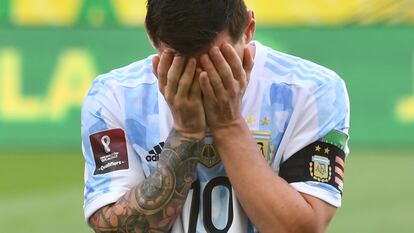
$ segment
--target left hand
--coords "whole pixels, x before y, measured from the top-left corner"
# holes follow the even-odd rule
[[[200,59],[204,71],[200,75],[199,79],[200,85],[203,95],[203,104],[206,116],[208,126],[213,133],[218,130],[223,129],[244,121],[241,112],[241,105],[243,96],[249,81],[251,71],[253,67],[253,60],[249,48],[245,46],[243,62],[230,44],[226,43],[219,48],[215,47],[211,48],[208,54],[203,54]]]

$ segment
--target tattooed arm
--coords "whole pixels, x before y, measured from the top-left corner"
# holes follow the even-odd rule
[[[192,183],[195,179],[199,150],[202,146],[202,140],[195,140],[185,137],[177,131],[173,129],[167,139],[156,168],[147,179],[129,191],[117,202],[111,205],[106,206],[100,209],[91,216],[89,223],[92,228],[98,233],[121,232],[167,232],[172,226],[176,218],[180,213]]]
[[[164,50],[160,56],[154,56],[152,61],[154,74],[158,79],[159,90],[163,95],[171,111],[174,121],[174,128],[167,139],[156,168],[143,182],[129,191],[116,203],[102,208],[91,216],[89,223],[97,233],[122,232],[167,232],[171,227],[181,211],[192,183],[195,178],[199,151],[202,146],[206,128],[205,116],[198,79],[200,71],[196,71],[197,60],[193,58],[187,59],[174,53],[170,50]]]

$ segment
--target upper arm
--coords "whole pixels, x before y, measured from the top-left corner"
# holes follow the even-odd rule
[[[317,228],[317,232],[325,232],[328,226],[336,212],[337,208],[316,197],[304,193],[300,193],[302,196],[308,203],[312,208],[315,215],[313,219],[313,220],[317,222],[316,225],[318,226]]]
[[[115,94],[111,87],[100,82],[98,77],[85,99],[82,110],[82,148],[85,161],[85,180],[84,203],[85,218],[87,219],[100,208],[115,202],[139,181],[144,179],[142,170],[139,165],[138,159],[129,141],[122,122],[122,111]]]
[[[330,220],[335,212],[333,210],[341,205],[345,163],[345,159],[349,152],[347,143],[348,139],[349,121],[349,101],[347,91],[344,82],[335,76],[332,81],[321,86],[313,92],[308,92],[302,96],[303,101],[298,109],[299,113],[295,123],[289,144],[284,152],[284,157],[281,162],[279,175],[283,178],[305,197],[310,204],[314,204],[321,213],[325,213],[321,219]]]

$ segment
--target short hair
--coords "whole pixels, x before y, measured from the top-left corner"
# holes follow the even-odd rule
[[[157,48],[161,42],[163,42],[183,55],[188,56],[193,55],[209,47],[214,41],[219,34],[227,29],[233,42],[237,42],[241,37],[246,26],[248,15],[246,6],[244,0],[148,0],[147,5],[146,25],[148,33]]]

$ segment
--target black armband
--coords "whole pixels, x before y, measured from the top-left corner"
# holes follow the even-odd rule
[[[325,141],[316,141],[296,153],[284,162],[281,165],[279,176],[286,180],[288,183],[312,181],[320,182],[332,185],[334,187],[342,194],[345,162],[345,154],[343,149],[340,145]]]

